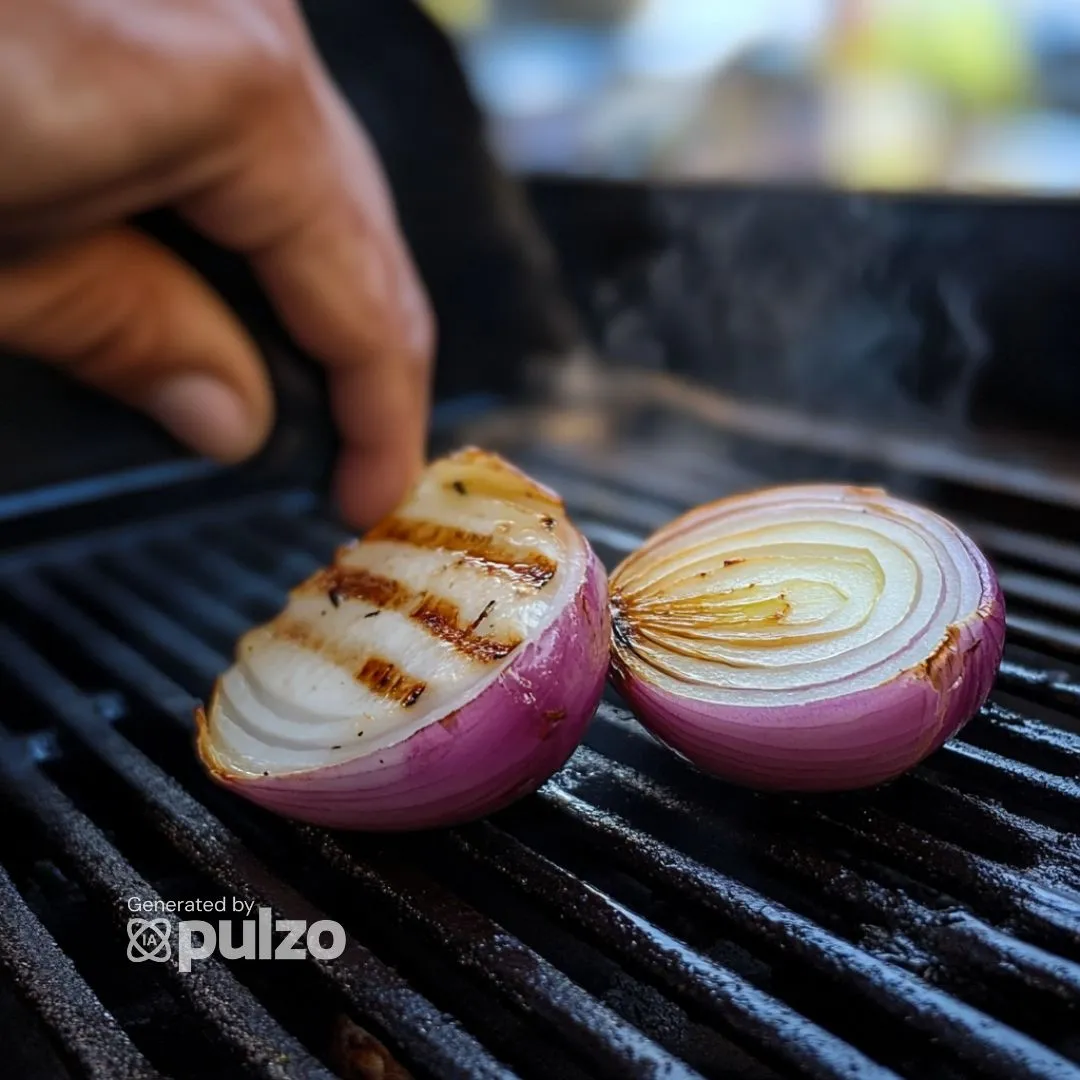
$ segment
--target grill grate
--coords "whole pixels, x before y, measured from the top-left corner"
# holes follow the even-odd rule
[[[613,700],[602,707],[585,746],[542,792],[490,820],[438,834],[388,838],[336,834],[283,822],[235,800],[206,780],[191,753],[191,713],[245,627],[275,611],[288,587],[317,566],[343,537],[313,497],[289,491],[11,553],[0,564],[0,679],[11,706],[0,719],[0,799],[13,825],[0,839],[0,965],[77,1076],[389,1076],[394,1061],[419,1078],[754,1077],[1080,1077],[1080,677],[1080,545],[1018,527],[1016,495],[1005,505],[976,478],[965,488],[956,465],[945,483],[899,470],[883,478],[897,491],[946,505],[986,547],[999,567],[1009,600],[1009,647],[992,702],[968,731],[911,774],[876,792],[799,799],[738,791],[705,778],[651,742]],[[609,567],[651,530],[691,503],[764,482],[825,475],[877,480],[863,465],[818,455],[799,461],[748,435],[693,430],[689,419],[662,411],[612,444],[532,442],[526,425],[500,448],[561,492]],[[172,965],[127,963],[124,900],[131,894],[181,899],[233,896],[271,907],[280,918],[340,920],[350,939],[340,958],[293,963],[210,960],[184,975]],[[381,1075],[341,1051],[344,1017],[362,1029],[367,1046],[382,1044]]]

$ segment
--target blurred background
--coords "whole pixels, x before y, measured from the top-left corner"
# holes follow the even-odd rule
[[[421,0],[426,10],[456,41],[472,89],[488,118],[492,142],[503,163],[516,172],[628,179],[812,182],[871,190],[993,192],[1073,196],[1080,188],[1080,2],[1074,0],[683,0]]]
[[[394,0],[300,0],[319,50],[345,96],[370,131],[391,182],[402,225],[435,307],[439,328],[435,396],[441,403],[543,398],[554,384],[563,402],[620,388],[627,375],[682,379],[748,406],[761,403],[878,432],[895,429],[965,442],[1007,434],[1013,461],[1023,445],[1065,442],[1060,459],[1076,471],[1080,385],[1080,0]],[[0,458],[15,464],[0,474],[0,494],[183,456],[155,426],[27,359],[0,362]],[[267,356],[278,392],[280,427],[260,467],[277,478],[317,457],[329,474],[333,437],[321,368],[304,362],[243,263],[164,219],[153,225],[241,313]],[[69,454],[55,433],[78,439],[80,454]]]

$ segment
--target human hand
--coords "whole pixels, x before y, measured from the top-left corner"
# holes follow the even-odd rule
[[[428,303],[398,230],[392,202],[373,149],[325,72],[293,0],[0,0],[0,270],[0,346],[45,360],[151,416],[197,451],[226,462],[240,461],[260,447],[271,428],[273,407],[268,378],[252,342],[222,301],[190,267],[126,222],[137,213],[168,206],[213,242],[245,256],[295,340],[328,367],[335,419],[344,442],[336,489],[342,512],[355,526],[367,525],[393,506],[422,463],[434,332]]]

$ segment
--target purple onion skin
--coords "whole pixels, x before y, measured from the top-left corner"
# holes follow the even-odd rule
[[[277,814],[320,826],[358,831],[395,832],[448,827],[484,817],[535,791],[567,762],[582,739],[604,692],[610,651],[610,619],[606,573],[585,538],[587,569],[580,587],[566,609],[538,639],[524,646],[495,682],[448,718],[431,723],[399,744],[333,766],[286,776],[240,778],[214,768],[214,779],[237,794]]]
[[[944,745],[970,721],[989,696],[1003,655],[1005,636],[1005,602],[994,572],[978,551],[967,545],[981,572],[984,599],[975,613],[961,624],[950,627],[947,638],[930,662],[873,688],[811,704],[777,707],[724,707],[722,712],[704,703],[674,696],[628,675],[616,660],[612,664],[611,681],[643,726],[666,745],[705,772],[732,783],[760,790],[813,793],[868,788],[897,778]]]

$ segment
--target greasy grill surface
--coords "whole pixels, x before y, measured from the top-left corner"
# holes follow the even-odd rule
[[[876,792],[810,798],[755,795],[711,781],[659,748],[613,703],[603,705],[585,746],[540,794],[490,820],[440,834],[385,838],[337,834],[282,822],[232,798],[206,781],[192,754],[192,708],[228,660],[235,637],[279,607],[286,590],[324,563],[344,536],[303,492],[272,495],[11,554],[0,565],[0,675],[5,693],[0,770],[0,968],[75,1074],[100,1077],[389,1076],[342,1054],[342,1017],[349,1017],[416,1078],[887,1077],[1080,1078],[1080,669],[1080,545],[1023,526],[1026,520],[1074,521],[1072,509],[997,499],[975,480],[934,487],[919,476],[818,455],[795,458],[760,441],[691,429],[686,417],[661,417],[618,444],[534,447],[527,437],[497,447],[561,492],[609,567],[651,530],[690,504],[770,481],[808,478],[884,479],[895,491],[944,503],[982,541],[1001,573],[1009,604],[1010,643],[993,701],[962,736],[909,775]],[[237,897],[271,906],[281,918],[340,920],[349,936],[337,960],[200,961],[193,972],[125,959],[127,896],[183,899]]]

